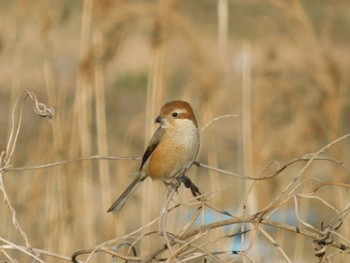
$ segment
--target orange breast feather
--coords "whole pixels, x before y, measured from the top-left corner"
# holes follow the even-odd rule
[[[182,170],[189,158],[187,153],[188,149],[182,145],[171,140],[163,140],[158,146],[153,153],[150,160],[149,167],[149,176],[153,179],[171,178],[179,175],[178,172]]]

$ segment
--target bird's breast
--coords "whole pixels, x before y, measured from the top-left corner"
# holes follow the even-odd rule
[[[153,179],[171,178],[182,175],[184,173],[189,169],[197,155],[199,147],[199,132],[197,127],[190,120],[181,120],[181,122],[174,127],[168,128],[161,141],[150,157],[150,161],[148,167],[149,176]]]

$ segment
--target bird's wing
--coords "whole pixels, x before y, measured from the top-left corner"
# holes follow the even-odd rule
[[[144,164],[148,159],[157,147],[166,130],[163,128],[159,127],[156,131],[152,137],[146,150],[142,158],[142,161],[140,169],[141,170]]]

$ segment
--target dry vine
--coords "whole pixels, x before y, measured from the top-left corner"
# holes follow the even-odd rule
[[[35,113],[51,121],[53,110],[37,100],[36,95],[26,90],[16,101],[12,113],[12,121],[11,132],[6,149],[0,156],[0,188],[5,202],[12,217],[13,224],[25,242],[25,247],[15,244],[1,237],[0,253],[10,262],[17,262],[6,251],[11,250],[16,250],[28,255],[36,261],[43,262],[42,255],[65,261],[82,262],[77,259],[83,254],[87,254],[86,262],[90,262],[96,252],[110,254],[113,262],[125,261],[150,262],[154,261],[169,262],[188,262],[195,259],[201,259],[205,262],[236,262],[242,259],[254,262],[250,252],[258,243],[258,236],[262,236],[271,243],[287,262],[292,262],[287,252],[264,227],[268,226],[278,231],[285,231],[306,237],[315,250],[315,256],[322,262],[330,262],[332,258],[343,253],[350,254],[350,238],[341,233],[341,229],[350,211],[350,204],[340,208],[333,205],[327,200],[327,196],[317,195],[321,190],[328,187],[343,189],[350,189],[350,184],[335,181],[325,182],[315,178],[304,178],[308,168],[315,162],[332,162],[349,174],[350,169],[343,161],[325,155],[328,149],[334,145],[343,142],[350,134],[345,135],[335,140],[316,152],[292,160],[283,166],[273,161],[257,176],[244,176],[197,162],[193,163],[200,168],[208,169],[246,180],[267,180],[280,175],[296,163],[305,162],[304,166],[288,183],[279,195],[266,206],[250,215],[238,216],[231,213],[220,207],[213,206],[209,202],[220,192],[226,189],[234,189],[233,184],[212,192],[206,193],[181,203],[175,201],[174,196],[181,182],[175,181],[169,186],[160,215],[147,224],[126,235],[106,241],[92,248],[75,252],[71,258],[32,247],[16,216],[16,212],[9,199],[3,180],[4,173],[25,170],[43,169],[59,165],[66,165],[70,163],[95,160],[139,160],[138,157],[93,156],[74,160],[61,161],[28,167],[13,167],[11,162],[15,149],[21,126],[23,102],[29,97],[33,103]],[[317,226],[304,218],[300,211],[300,200],[313,199],[319,202],[321,206],[332,210],[332,218],[325,222],[321,221]],[[177,213],[180,208],[185,206],[191,207],[194,212],[183,227],[176,232],[170,232],[167,220],[168,214]],[[210,245],[221,240],[230,240],[238,236],[243,236],[249,242],[238,250],[223,249],[219,250],[211,250]],[[297,221],[295,225],[271,219],[273,213],[292,203]],[[139,252],[138,245],[145,237],[163,237],[163,241],[155,250]],[[202,218],[208,210],[218,215],[226,216],[226,219],[210,223],[206,223]],[[228,231],[223,235],[212,237],[211,233],[226,226],[236,226],[236,230]],[[226,115],[215,119],[205,126],[203,130],[215,121],[233,115]],[[243,223],[250,226],[242,231],[238,230]],[[301,188],[312,181],[312,188]],[[272,165],[276,165],[276,169],[268,174],[271,169]],[[120,250],[126,247],[130,249],[125,253]]]

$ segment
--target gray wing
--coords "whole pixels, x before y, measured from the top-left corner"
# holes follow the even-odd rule
[[[142,164],[141,162],[140,170],[141,170],[144,164],[148,159],[153,152],[157,147],[166,130],[163,128],[159,127],[156,131],[152,137],[146,150],[142,158]]]

